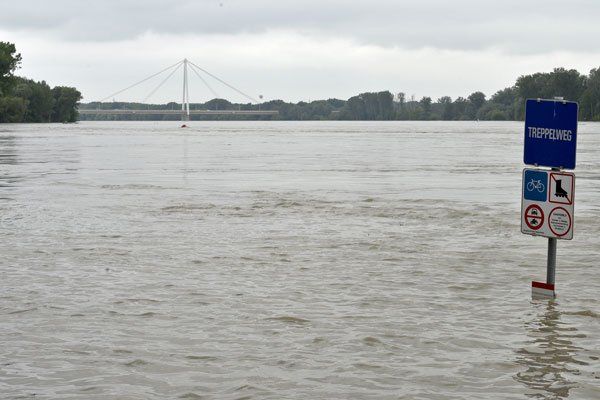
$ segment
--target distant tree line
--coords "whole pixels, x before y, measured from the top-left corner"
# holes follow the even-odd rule
[[[466,98],[459,97],[454,100],[447,96],[441,97],[434,103],[430,97],[424,97],[418,101],[413,100],[407,101],[403,92],[396,95],[396,115],[398,119],[457,120],[523,120],[525,100],[529,98],[538,98],[551,99],[558,97],[565,100],[578,102],[580,106],[579,119],[589,121],[600,121],[600,69],[594,69],[586,76],[573,69],[555,68],[551,73],[538,73],[520,76],[516,81],[515,85],[498,91],[488,99],[482,92],[474,92]]]
[[[0,123],[13,122],[75,122],[78,118],[77,108],[82,94],[76,89],[71,87],[59,86],[52,88],[44,81],[38,82],[13,75],[20,66],[22,59],[21,55],[17,52],[14,44],[6,42],[0,42]]]
[[[519,76],[513,86],[498,91],[489,98],[482,92],[477,91],[465,97],[452,98],[446,95],[434,101],[426,95],[418,100],[412,96],[408,99],[405,93],[399,92],[395,96],[389,91],[363,93],[345,100],[333,99],[293,103],[280,100],[267,101],[259,105],[247,103],[243,104],[233,103],[223,99],[214,99],[204,103],[190,104],[191,109],[206,110],[276,110],[280,113],[276,116],[193,116],[194,119],[260,119],[301,120],[522,120],[524,116],[524,106],[526,98],[547,98],[561,97],[566,100],[580,102],[579,120],[600,121],[600,69],[592,69],[588,75],[583,75],[573,69],[556,68],[551,72]],[[90,109],[175,110],[181,109],[181,103],[155,104],[113,102],[82,104],[82,108]],[[87,119],[118,119],[177,120],[177,115],[140,115],[102,116],[86,115],[81,117]]]

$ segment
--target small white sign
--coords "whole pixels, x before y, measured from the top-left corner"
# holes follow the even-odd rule
[[[574,211],[575,177],[573,173],[560,171],[526,168],[523,172],[521,225],[521,233],[537,236],[569,240],[573,238],[574,224]]]

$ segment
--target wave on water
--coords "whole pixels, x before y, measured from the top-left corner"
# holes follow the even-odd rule
[[[458,122],[328,122],[292,123],[276,121],[194,122],[199,131],[181,132],[178,123],[103,122],[75,125],[19,125],[0,174],[1,195],[14,201],[0,201],[0,374],[1,398],[248,399],[452,398],[470,400],[486,398],[598,399],[598,351],[600,312],[593,301],[600,290],[593,267],[600,256],[599,215],[600,134],[581,135],[579,199],[576,214],[578,230],[574,241],[560,242],[557,274],[560,300],[547,309],[530,299],[530,282],[545,274],[546,240],[520,234],[522,124]]]
[[[155,190],[176,189],[174,188],[167,188],[162,186],[149,184],[136,184],[133,183],[129,184],[107,184],[99,186],[101,189],[116,190]]]
[[[287,324],[296,325],[302,325],[310,323],[310,321],[309,320],[297,317],[289,316],[279,316],[277,317],[273,317],[267,318],[264,320],[271,321],[275,321],[282,322]]]
[[[218,357],[202,355],[189,355],[184,357],[186,358],[186,359],[202,361],[216,361],[220,359]]]
[[[180,204],[164,207],[160,210],[165,213],[187,213],[197,211],[210,210],[216,208],[215,204],[208,203],[204,204]]]
[[[125,363],[124,365],[129,367],[133,367],[144,366],[149,364],[150,363],[142,359],[135,359],[135,360]]]
[[[580,316],[587,317],[596,318],[596,319],[600,318],[600,313],[595,312],[590,310],[582,310],[580,311],[571,312],[567,311],[563,312],[564,315]]]

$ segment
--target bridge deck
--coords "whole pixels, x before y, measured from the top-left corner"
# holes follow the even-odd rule
[[[117,110],[89,109],[79,109],[79,114],[82,115],[180,115],[178,116],[185,114],[180,110],[125,110],[121,109]],[[261,111],[243,110],[190,110],[189,115],[277,115],[279,111],[267,110]]]

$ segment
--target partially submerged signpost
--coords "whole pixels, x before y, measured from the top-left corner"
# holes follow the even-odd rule
[[[555,279],[557,239],[573,239],[574,221],[575,174],[571,172],[564,171],[564,169],[575,170],[577,131],[578,104],[558,99],[552,100],[528,99],[526,103],[524,153],[524,163],[537,167],[523,169],[521,220],[521,233],[537,236],[548,237],[547,282],[532,282],[532,295],[555,297]]]

